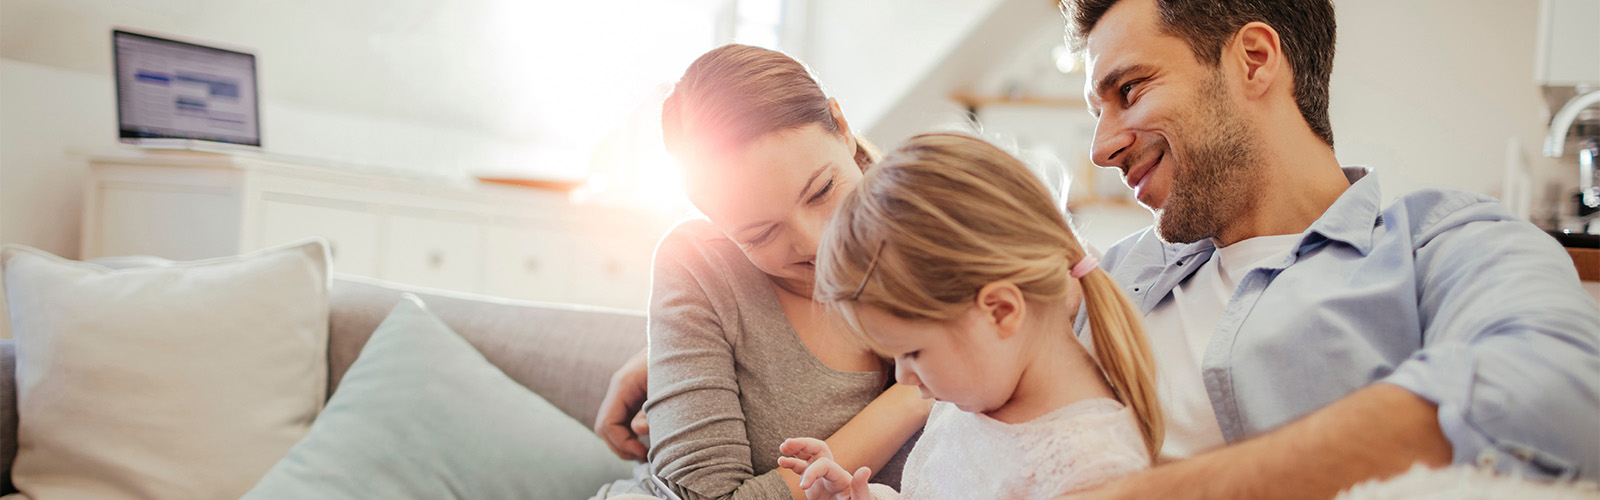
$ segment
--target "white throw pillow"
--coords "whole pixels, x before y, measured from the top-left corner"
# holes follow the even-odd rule
[[[10,328],[16,342],[19,427],[18,452],[12,474],[15,487],[33,500],[115,499],[235,499],[242,495],[307,432],[325,399],[327,366],[329,259],[324,242],[315,240],[234,257],[114,271],[101,266],[66,260],[32,248],[13,246],[0,247],[0,279]]]

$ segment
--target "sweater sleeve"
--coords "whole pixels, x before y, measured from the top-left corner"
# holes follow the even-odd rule
[[[669,483],[687,499],[791,499],[791,494],[778,469],[755,475],[736,375],[736,339],[726,329],[738,328],[737,313],[731,304],[730,290],[724,277],[717,273],[719,266],[705,265],[708,258],[689,236],[675,229],[656,250],[648,324],[649,347],[648,400],[645,406],[651,429],[649,458],[655,473]]]

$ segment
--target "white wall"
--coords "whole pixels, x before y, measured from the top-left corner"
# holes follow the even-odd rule
[[[1333,78],[1331,111],[1338,158],[1345,164],[1364,164],[1377,168],[1387,197],[1425,186],[1446,187],[1499,196],[1508,139],[1521,141],[1530,165],[1547,174],[1565,172],[1553,180],[1576,186],[1576,169],[1562,170],[1558,162],[1538,156],[1547,124],[1544,104],[1534,80],[1538,3],[1534,0],[1337,0],[1339,38]]]
[[[1006,0],[809,0],[808,39],[800,53],[818,75],[827,91],[840,101],[853,125],[862,132],[869,129],[943,58],[997,5]]]
[[[713,41],[709,9],[718,1],[528,2],[505,0],[339,0],[280,0],[269,2],[246,0],[0,0],[0,243],[24,243],[67,256],[76,256],[86,155],[117,149],[113,84],[111,79],[110,34],[113,25],[201,39],[250,49],[258,56],[263,140],[267,152],[440,175],[484,170],[569,179],[587,175],[591,150],[637,107],[643,106]]]

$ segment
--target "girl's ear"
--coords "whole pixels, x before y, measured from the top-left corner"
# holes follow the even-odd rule
[[[994,327],[1001,339],[1009,338],[1020,331],[1026,314],[1026,302],[1020,289],[1011,281],[997,281],[984,286],[979,291],[975,299],[975,305],[984,322]]]

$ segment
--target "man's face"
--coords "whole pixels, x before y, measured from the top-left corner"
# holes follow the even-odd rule
[[[1098,121],[1091,154],[1098,166],[1119,169],[1140,203],[1155,213],[1157,235],[1168,242],[1187,243],[1217,236],[1224,227],[1249,215],[1257,195],[1259,154],[1253,141],[1252,125],[1238,114],[1227,71],[1200,62],[1185,41],[1160,31],[1155,0],[1124,0],[1111,8],[1089,34],[1086,49],[1087,75],[1086,98]]]

